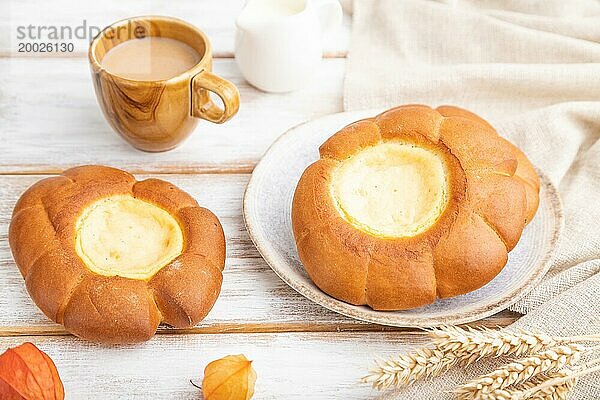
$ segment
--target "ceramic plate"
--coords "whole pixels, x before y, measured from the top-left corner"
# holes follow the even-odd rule
[[[379,110],[334,114],[294,127],[281,136],[270,148],[256,167],[246,190],[244,201],[244,216],[248,232],[262,256],[282,280],[305,297],[333,311],[361,320],[386,325],[410,327],[425,327],[443,324],[459,324],[475,321],[499,312],[518,300],[537,284],[546,272],[562,226],[561,204],[557,191],[547,178],[541,173],[540,205],[535,217],[525,229],[517,246],[509,255],[508,263],[498,276],[485,286],[475,291],[461,296],[437,301],[430,305],[406,311],[375,311],[366,306],[356,306],[338,300],[321,291],[310,279],[304,270],[297,252],[291,226],[291,207],[293,195],[298,181],[305,168],[319,158],[318,147],[330,136],[344,126],[356,120],[378,114]]]

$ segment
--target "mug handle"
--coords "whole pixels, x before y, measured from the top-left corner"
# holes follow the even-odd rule
[[[220,124],[226,122],[236,114],[239,108],[239,102],[240,102],[238,89],[230,82],[206,70],[204,70],[193,77],[191,82],[192,100],[191,104],[192,106],[191,113],[193,117],[204,119],[214,123]],[[222,109],[213,102],[207,91],[213,92],[219,96],[223,102],[224,108]]]
[[[338,27],[341,23],[343,16],[343,11],[339,0],[319,0],[317,3],[317,9],[319,17],[321,28],[322,33],[326,34]]]

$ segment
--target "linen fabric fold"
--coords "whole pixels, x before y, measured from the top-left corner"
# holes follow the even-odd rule
[[[510,308],[524,315],[512,327],[539,330],[559,336],[600,333],[600,2],[593,0],[558,1],[476,0],[437,1],[427,0],[355,0],[353,4],[353,28],[344,86],[344,106],[346,110],[386,108],[408,103],[420,103],[433,106],[451,104],[474,111],[489,121],[501,134],[520,147],[534,164],[547,175],[559,189],[564,208],[565,226],[550,270],[542,283]],[[432,381],[390,394],[390,398],[433,399],[452,398],[451,390],[476,375],[486,372],[503,360],[495,360],[463,370],[456,371]],[[596,374],[581,380],[571,398],[577,399],[600,398],[600,375]]]

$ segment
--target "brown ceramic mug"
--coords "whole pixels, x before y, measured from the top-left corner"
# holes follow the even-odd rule
[[[115,23],[105,28],[91,43],[88,54],[97,98],[103,112],[113,129],[136,148],[146,151],[158,152],[174,148],[188,136],[196,125],[198,117],[215,123],[223,123],[235,115],[239,107],[239,92],[232,83],[212,73],[212,52],[210,43],[204,33],[184,21],[167,17],[148,16],[127,19]],[[110,49],[128,40],[142,39],[146,37],[166,37],[183,42],[197,51],[201,59],[192,68],[172,78],[164,80],[138,80],[122,77],[108,72],[102,65],[102,59]],[[215,105],[208,92],[216,93],[222,100],[224,108]]]

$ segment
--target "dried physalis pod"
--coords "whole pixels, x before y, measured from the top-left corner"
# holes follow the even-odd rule
[[[41,351],[34,345],[30,343],[25,343],[17,347],[9,349],[0,356],[0,399],[9,400],[64,400],[64,389],[55,365],[48,355]]]
[[[248,400],[254,395],[254,387],[257,375],[255,371],[252,367],[252,361],[248,360],[244,355],[229,355],[208,364],[204,371],[204,376],[202,384],[202,389],[205,400]]]

